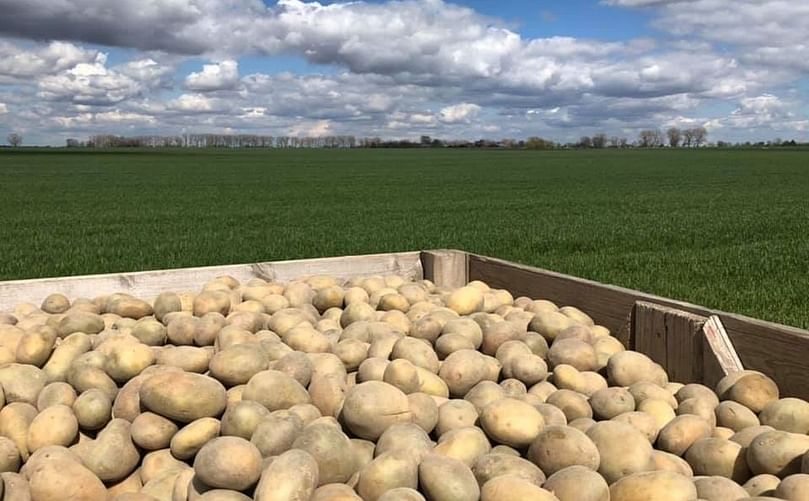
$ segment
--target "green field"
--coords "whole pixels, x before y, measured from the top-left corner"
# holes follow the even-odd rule
[[[556,151],[550,152],[438,150],[105,151],[0,150],[0,280],[435,248],[459,248],[802,327],[809,327],[809,151]]]

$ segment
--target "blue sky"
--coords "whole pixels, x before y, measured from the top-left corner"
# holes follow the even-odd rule
[[[634,140],[641,129],[705,126],[712,140],[766,140],[778,137],[809,140],[809,63],[803,55],[809,50],[809,3],[775,0],[525,0],[513,1],[371,0],[354,2],[289,0],[265,3],[261,0],[67,0],[55,4],[47,0],[7,0],[6,16],[0,17],[0,139],[13,131],[23,134],[28,144],[63,144],[67,137],[84,138],[93,134],[175,134],[181,131],[303,136],[341,134],[411,139],[423,135],[466,139],[541,136],[564,142],[600,132]]]

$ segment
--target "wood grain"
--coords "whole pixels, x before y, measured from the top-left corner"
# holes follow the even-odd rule
[[[685,383],[704,382],[704,372],[703,327],[707,319],[705,317],[652,303],[640,301],[635,304],[634,310],[635,320],[634,327],[635,349],[645,354],[663,366],[669,375],[670,380]]]
[[[468,281],[468,253],[457,250],[433,250],[431,251],[422,251],[421,256],[424,278],[431,280],[439,287],[446,287],[455,288],[464,286]]]
[[[784,396],[793,396],[809,399],[809,385],[806,380],[806,362],[809,358],[809,332],[800,329],[706,308],[688,303],[574,277],[550,271],[477,255],[469,255],[469,280],[483,280],[492,286],[510,290],[515,296],[524,295],[534,298],[546,298],[561,304],[573,305],[581,308],[593,317],[596,322],[607,327],[630,348],[635,345],[632,330],[632,315],[636,301],[643,301],[673,308],[705,317],[716,315],[720,318],[734,347],[744,367],[766,373],[777,382]]]

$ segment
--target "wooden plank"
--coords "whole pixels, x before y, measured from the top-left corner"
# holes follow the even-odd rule
[[[704,384],[708,385],[713,388],[720,379],[729,374],[743,371],[744,367],[719,317],[714,315],[708,318],[703,327],[704,359]]]
[[[439,287],[457,288],[468,284],[468,264],[467,253],[459,250],[433,250],[431,251],[422,251],[421,256],[424,274],[424,278],[431,280]]]
[[[640,301],[634,305],[634,328],[635,350],[645,354],[663,366],[666,370],[671,380],[684,383],[703,382],[703,334],[702,329],[707,319],[704,317],[652,303]]]
[[[220,275],[230,275],[240,281],[246,281],[256,277],[284,281],[304,276],[319,275],[330,275],[342,278],[359,275],[389,274],[394,273],[403,275],[413,279],[421,279],[423,275],[420,252],[411,252],[272,262],[127,273],[39,279],[0,282],[0,312],[8,311],[21,302],[29,302],[39,305],[48,294],[59,292],[71,298],[95,296],[117,292],[126,292],[148,300],[167,290],[197,290],[206,282]]]
[[[546,298],[561,304],[573,305],[581,308],[593,317],[596,322],[607,327],[629,347],[635,346],[632,336],[632,313],[636,301],[644,301],[674,308],[705,317],[716,315],[720,318],[735,349],[744,367],[766,373],[777,382],[784,396],[796,396],[809,400],[809,386],[806,382],[805,364],[809,357],[809,332],[795,328],[710,309],[704,307],[623,288],[604,284],[542,269],[521,265],[502,260],[469,254],[469,280],[482,280],[494,287],[509,289],[515,296],[524,295],[535,298]]]

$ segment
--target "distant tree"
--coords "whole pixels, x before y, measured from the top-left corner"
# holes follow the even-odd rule
[[[639,147],[648,148],[659,147],[663,145],[663,138],[661,133],[659,130],[651,129],[640,131],[639,135],[638,142]]]
[[[666,135],[667,133],[668,142],[670,147],[675,148],[679,147],[682,139],[682,134],[680,129],[676,127],[672,127],[667,130]]]
[[[707,140],[708,132],[705,127],[697,127],[692,129],[694,137],[694,146],[699,147],[703,145]]]
[[[629,147],[629,142],[628,138],[624,137],[620,137],[622,138],[619,138],[619,148],[625,148]]]
[[[689,148],[693,146],[694,142],[694,129],[686,129],[682,131],[682,142],[683,146]]]
[[[537,150],[544,150],[553,149],[555,146],[553,142],[544,139],[539,137],[530,137],[525,141],[524,145],[526,149]]]
[[[592,147],[595,148],[602,149],[606,147],[608,140],[607,136],[603,133],[599,133],[592,137]]]
[[[620,138],[616,136],[611,136],[608,141],[608,143],[609,147],[614,148],[618,148],[620,145]]]
[[[76,139],[67,139],[66,142],[66,147],[69,148],[75,148],[80,146],[80,142]]]
[[[587,136],[582,136],[579,141],[578,145],[582,148],[592,148],[593,146],[593,141],[591,137]]]
[[[10,133],[7,138],[8,144],[12,147],[18,147],[22,145],[23,139],[22,135],[18,133]]]

